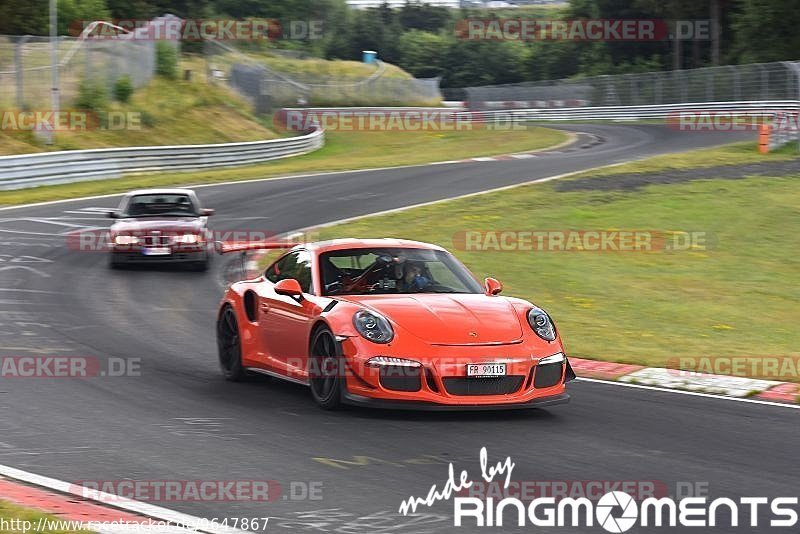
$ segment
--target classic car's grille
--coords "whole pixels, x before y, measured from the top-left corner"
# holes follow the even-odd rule
[[[380,385],[388,390],[413,392],[421,390],[421,377],[420,368],[415,368],[399,366],[382,366],[380,370]]]
[[[444,387],[450,395],[468,396],[509,394],[519,390],[525,378],[525,375],[510,375],[512,376],[482,378],[482,377],[471,378],[453,377],[447,377],[443,378]]]
[[[534,372],[534,379],[533,383],[535,388],[544,388],[553,386],[559,383],[562,377],[563,365],[562,363],[552,363],[550,364],[540,365],[535,367]]]

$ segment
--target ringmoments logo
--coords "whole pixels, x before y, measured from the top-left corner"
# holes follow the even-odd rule
[[[515,464],[509,457],[490,466],[485,446],[480,452],[480,478],[473,478],[467,470],[461,470],[457,476],[452,463],[448,465],[448,478],[442,486],[432,485],[425,497],[412,496],[400,503],[399,514],[406,515],[415,513],[423,506],[431,507],[440,502],[453,499],[454,527],[532,527],[601,527],[605,532],[618,533],[627,532],[635,526],[673,527],[677,526],[702,528],[747,525],[751,527],[795,527],[798,523],[798,497],[741,497],[737,499],[723,497],[712,499],[706,496],[666,497],[648,497],[638,500],[625,491],[611,490],[594,501],[585,497],[572,498],[538,497],[526,502],[516,497],[503,498],[459,496],[466,490],[481,480],[486,483],[502,480],[506,489],[511,485],[511,478]]]

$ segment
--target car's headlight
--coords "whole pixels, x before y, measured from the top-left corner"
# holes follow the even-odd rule
[[[527,319],[531,327],[539,337],[547,341],[551,341],[555,340],[556,336],[555,328],[550,318],[542,309],[535,307],[527,312]]]
[[[183,244],[195,244],[200,242],[200,236],[196,234],[181,234],[173,237],[174,243]]]
[[[393,367],[404,367],[417,368],[421,367],[421,363],[416,361],[402,358],[382,356],[378,356],[369,359],[365,364],[366,366],[373,367],[382,367],[386,366]]]
[[[393,340],[394,334],[393,330],[387,319],[381,316],[366,310],[360,310],[353,315],[353,322],[356,329],[361,336],[370,341],[383,344],[388,343]]]
[[[127,235],[116,235],[113,242],[117,245],[131,245],[139,243],[139,238],[135,236]]]

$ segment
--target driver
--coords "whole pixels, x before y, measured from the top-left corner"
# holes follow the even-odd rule
[[[413,292],[423,290],[431,284],[431,281],[423,275],[424,267],[420,262],[412,261],[407,261],[403,267],[403,275],[398,284],[398,290],[401,292]]]

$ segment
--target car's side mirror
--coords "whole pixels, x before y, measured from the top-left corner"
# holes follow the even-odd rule
[[[201,210],[201,214],[204,216],[210,216],[214,215],[215,211],[214,209],[209,208],[205,208]]]
[[[288,278],[279,281],[275,284],[274,289],[277,294],[293,297],[302,297],[303,292],[299,283],[296,279]]]
[[[114,219],[118,218],[118,212],[115,210],[111,210],[106,213],[106,214],[108,218]]]
[[[485,295],[497,295],[502,291],[503,287],[501,282],[488,276],[485,280]]]

